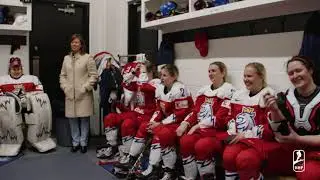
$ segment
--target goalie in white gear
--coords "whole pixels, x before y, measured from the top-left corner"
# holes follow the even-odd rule
[[[24,140],[23,125],[25,123],[27,127],[26,138],[30,143],[34,147],[40,152],[45,152],[55,148],[56,144],[50,137],[52,121],[50,101],[47,95],[43,91],[42,85],[36,76],[28,75],[24,75],[21,60],[19,57],[11,56],[9,63],[8,75],[0,77],[0,156],[14,156],[18,154]]]

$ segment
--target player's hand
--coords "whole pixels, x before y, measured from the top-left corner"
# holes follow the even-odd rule
[[[231,140],[229,144],[235,144],[239,142],[240,140],[245,139],[244,133],[242,132],[240,133],[239,133],[234,137],[235,138]]]
[[[277,132],[273,133],[275,134],[275,139],[280,143],[297,143],[299,138],[299,135],[292,129],[290,125],[288,125],[290,133],[290,134],[285,136],[281,135],[281,133]]]
[[[264,99],[266,107],[272,112],[275,112],[279,110],[279,108],[276,101],[277,100],[276,97],[268,93],[264,95]]]
[[[186,134],[190,135],[193,134],[196,130],[200,128],[199,124],[198,124],[194,126],[189,130],[190,131]]]
[[[149,121],[148,128],[150,130],[151,130],[160,125],[160,122],[152,121],[150,123]]]
[[[185,123],[183,121],[177,129],[176,132],[178,137],[182,136],[184,134],[188,127],[188,123]]]

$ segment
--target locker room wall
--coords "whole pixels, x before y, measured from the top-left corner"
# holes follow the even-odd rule
[[[247,63],[255,61],[263,63],[265,65],[267,72],[267,81],[270,85],[272,87],[278,91],[287,89],[290,85],[286,72],[285,63],[291,56],[296,55],[299,51],[303,35],[303,31],[296,31],[292,32],[258,35],[227,38],[209,40],[209,52],[207,57],[203,58],[200,56],[198,51],[195,47],[194,42],[179,43],[175,44],[176,60],[176,64],[179,68],[180,72],[179,80],[185,83],[190,89],[193,97],[202,86],[210,83],[207,72],[209,63],[216,61],[221,61],[225,63],[228,69],[228,79],[236,88],[240,88],[244,87],[242,78],[244,67]]]
[[[90,10],[89,35],[89,41],[90,47],[89,52],[94,55],[95,53],[106,50],[114,54],[127,54],[128,40],[128,11],[127,0],[69,0],[72,1],[90,3]],[[8,60],[10,53],[11,45],[0,45],[0,75],[4,75],[7,74]],[[98,135],[100,131],[99,128],[99,112],[98,110],[99,96],[97,92],[95,94],[95,112],[91,119],[90,124],[90,131],[92,135]],[[21,46],[21,49],[14,53],[22,57],[24,68],[25,73],[28,74],[30,73],[29,68],[29,41],[26,46]],[[25,35],[29,36],[29,33],[25,33]],[[20,1],[18,0],[12,0],[15,1]]]
[[[119,54],[127,54],[127,33],[128,23],[126,23],[128,19],[127,16],[127,0],[110,0],[106,1],[96,0],[69,0],[71,1],[90,3],[90,23],[89,27],[90,39],[90,47],[89,52],[93,54],[100,51],[104,50],[108,50],[112,53]],[[8,59],[10,52],[10,45],[0,45],[0,75],[3,75],[7,73],[7,67]],[[17,51],[16,50],[16,54],[22,57],[24,65],[25,73],[29,73],[29,42],[27,42],[27,45],[21,47],[21,50]],[[29,35],[29,33],[23,33],[23,35]],[[10,32],[6,32],[6,34],[13,34]],[[20,1],[18,0],[11,0],[14,1]]]

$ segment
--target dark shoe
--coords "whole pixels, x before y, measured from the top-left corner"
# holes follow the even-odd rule
[[[80,146],[72,146],[71,149],[72,154],[73,153],[77,152],[80,148]]]
[[[119,162],[114,164],[114,167],[116,167],[125,171],[129,171],[133,166],[135,163],[137,159],[137,157],[129,156],[128,158],[127,156],[123,162]]]
[[[174,169],[166,168],[164,170],[163,178],[162,176],[161,180],[169,180],[176,179],[176,175]]]
[[[213,174],[204,174],[201,178],[201,180],[215,180],[215,175]]]
[[[86,153],[87,151],[87,146],[81,146],[81,153]]]

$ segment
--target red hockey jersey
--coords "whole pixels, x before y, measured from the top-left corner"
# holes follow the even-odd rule
[[[232,96],[235,91],[234,87],[230,84],[225,82],[222,86],[216,89],[212,90],[211,85],[208,85],[200,89],[197,94],[195,105],[191,113],[186,117],[185,121],[187,121],[188,122],[190,126],[193,126],[199,122],[200,128],[208,128],[216,126],[217,121],[216,122],[216,117],[217,113],[220,108],[223,101],[227,99],[229,99],[230,100]],[[218,115],[219,116],[226,116],[228,112],[226,112],[226,113]]]
[[[159,86],[161,82],[161,80],[159,79],[153,79],[150,81],[146,82],[142,82],[138,83],[138,90],[136,96],[136,108],[133,110],[141,114],[152,115],[156,109],[156,101],[155,94],[157,86]]]
[[[230,109],[230,113],[227,117],[226,122],[228,122],[228,128],[227,133],[230,135],[234,135],[241,132],[244,133],[245,138],[265,138],[269,139],[272,138],[272,133],[269,125],[267,115],[268,117],[268,112],[265,106],[263,96],[267,93],[274,94],[274,90],[269,87],[263,89],[256,95],[249,97],[249,90],[241,90],[234,93],[232,100],[228,102],[227,101],[223,103],[228,105]]]
[[[161,122],[164,124],[179,123],[184,120],[184,119],[191,111],[193,107],[193,102],[190,91],[185,87],[185,85],[178,81],[173,84],[171,89],[169,92],[165,93],[165,86],[161,84],[161,85],[157,87],[156,92],[157,105],[157,109],[154,113],[150,121],[154,121]]]

